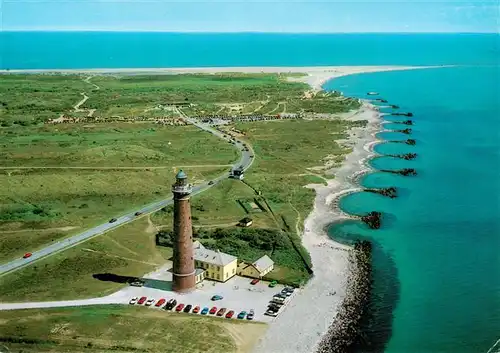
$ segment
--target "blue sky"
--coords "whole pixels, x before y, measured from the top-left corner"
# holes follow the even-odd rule
[[[230,32],[252,31],[259,32],[498,32],[500,14],[497,1],[453,1],[397,0],[381,1],[367,0],[363,1],[351,0],[298,1],[290,0],[258,1],[254,0],[234,1],[207,0],[203,1],[135,0],[0,0],[1,26],[2,30],[100,30],[123,31]]]

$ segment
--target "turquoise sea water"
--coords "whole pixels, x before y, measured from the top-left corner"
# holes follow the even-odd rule
[[[417,152],[419,157],[411,162],[383,156],[370,162],[377,169],[417,168],[417,177],[405,177],[376,171],[361,180],[366,187],[397,186],[401,197],[391,200],[375,194],[357,193],[342,199],[341,206],[349,212],[360,213],[375,210],[384,212],[383,228],[373,232],[356,222],[334,225],[328,230],[332,237],[345,241],[363,237],[371,239],[375,245],[374,259],[375,281],[373,317],[368,328],[376,344],[365,351],[399,353],[485,352],[500,337],[500,259],[498,253],[500,242],[499,204],[500,186],[500,106],[498,57],[500,52],[499,35],[383,35],[379,34],[331,35],[117,33],[4,33],[0,34],[0,68],[21,69],[66,68],[243,66],[381,65],[402,64],[422,65],[459,64],[456,68],[380,73],[348,76],[327,83],[324,88],[342,90],[345,94],[364,98],[367,91],[377,91],[391,103],[400,105],[402,110],[415,113],[412,137],[418,141],[416,146],[391,143],[378,145],[375,150],[382,154]],[[378,135],[391,140],[404,139],[404,134],[389,132]],[[405,128],[407,125],[387,124],[387,128]],[[406,120],[406,117],[386,117],[392,120]]]
[[[371,327],[372,334],[382,342],[393,330],[386,349],[387,353],[412,352],[486,352],[499,337],[500,319],[500,260],[498,249],[500,238],[499,198],[500,192],[500,138],[499,68],[466,67],[357,75],[340,78],[327,84],[325,88],[341,90],[344,94],[366,98],[366,91],[376,91],[391,103],[399,105],[401,110],[414,112],[414,126],[386,123],[385,128],[403,129],[409,127],[417,144],[412,146],[395,143],[386,143],[376,146],[375,151],[381,154],[417,153],[418,157],[411,161],[388,157],[374,158],[370,164],[376,169],[390,169],[415,168],[419,174],[414,178],[379,172],[369,174],[360,181],[364,187],[381,187],[396,186],[401,192],[401,196],[395,200],[371,193],[357,193],[343,198],[340,205],[344,210],[357,214],[377,210],[387,215],[382,229],[374,231],[357,222],[333,225],[329,229],[330,235],[343,241],[360,237],[368,238],[376,242],[375,281],[376,311]],[[384,140],[401,140],[409,137],[401,133],[385,132],[378,135]],[[387,120],[405,120],[409,118],[390,116]],[[392,310],[395,319],[390,323]]]

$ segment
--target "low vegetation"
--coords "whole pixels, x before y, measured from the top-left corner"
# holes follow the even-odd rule
[[[111,294],[126,285],[125,278],[130,277],[141,277],[145,274],[164,264],[172,255],[171,249],[156,246],[154,236],[156,229],[148,224],[147,217],[141,217],[140,219],[92,239],[82,244],[39,261],[14,273],[0,277],[0,302],[7,302],[81,299]]]
[[[0,176],[0,259],[12,258],[67,235],[105,221],[114,216],[159,199],[170,197],[176,170],[182,168],[188,172],[193,183],[209,180],[225,172],[229,164],[237,160],[237,151],[214,136],[191,126],[161,127],[150,124],[135,125],[119,123],[94,126],[74,126],[9,128],[1,129]]]
[[[299,76],[295,74],[261,74],[222,73],[218,74],[193,74],[148,76],[144,75],[116,76],[106,75],[91,77],[79,75],[25,75],[5,74],[0,76],[0,124],[4,126],[19,125],[24,126],[35,125],[64,115],[83,119],[89,114],[88,109],[93,110],[93,117],[112,119],[180,117],[177,111],[168,106],[175,103],[186,105],[184,111],[189,115],[224,114],[271,114],[309,112],[330,114],[344,111],[360,106],[356,100],[347,99],[332,93],[323,93],[305,96],[309,88],[306,84],[298,82],[288,82],[289,78]],[[74,111],[74,106],[84,98],[83,93],[90,97],[78,107],[84,111]]]
[[[251,346],[265,329],[265,325],[256,323],[223,323],[221,319],[194,316],[136,307],[125,307],[116,305],[68,308],[18,310],[0,312],[0,347],[5,346],[12,352],[34,353],[45,352],[59,353],[70,352],[108,353],[112,352],[213,353],[224,353],[243,352],[242,347]],[[241,340],[236,341],[233,337],[236,333]]]

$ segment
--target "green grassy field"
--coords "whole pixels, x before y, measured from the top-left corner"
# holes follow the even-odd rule
[[[65,300],[109,295],[127,284],[100,280],[93,276],[108,273],[123,276],[140,277],[162,265],[170,258],[172,253],[170,249],[155,246],[155,237],[156,229],[150,226],[145,216],[134,222],[111,231],[65,251],[41,260],[32,265],[19,270],[14,273],[0,277],[0,302],[26,301],[55,300]]]
[[[89,85],[82,81],[81,77],[77,75],[25,75],[9,74],[7,75],[0,75],[0,126],[7,126],[15,124],[24,126],[39,123],[52,118],[57,118],[61,113],[69,111],[82,97],[80,93],[88,89]]]
[[[214,136],[191,126],[161,127],[150,124],[139,124],[114,123],[88,127],[72,125],[37,127],[15,127],[0,129],[2,150],[0,157],[0,259],[14,258],[27,251],[31,251],[49,242],[106,221],[110,218],[156,200],[170,197],[176,171],[182,168],[189,174],[193,183],[203,182],[226,172],[229,164],[237,159],[238,151]]]
[[[231,112],[225,104],[239,103],[242,107],[241,113],[278,114],[285,111],[289,113],[307,112],[324,113],[335,113],[358,107],[359,103],[355,100],[342,101],[340,97],[333,94],[320,94],[309,99],[302,99],[304,92],[310,88],[305,84],[297,82],[288,82],[287,78],[298,74],[258,74],[223,73],[214,75],[202,74],[163,75],[151,76],[118,76],[104,75],[92,77],[89,83],[83,81],[84,75],[0,75],[0,122],[2,126],[34,124],[56,118],[63,114],[75,117],[85,117],[89,112],[73,112],[73,108],[83,97],[80,93],[85,92],[89,98],[79,109],[96,109],[94,117],[108,118],[115,117],[131,118],[144,117],[177,117],[177,112],[165,107],[171,103],[192,103],[193,106],[182,109],[189,115],[200,115],[217,113],[226,114]],[[96,89],[95,84],[101,89]]]
[[[96,353],[124,352],[193,353],[217,353],[248,352],[247,348],[255,343],[256,339],[262,334],[267,326],[257,323],[223,322],[223,320],[185,314],[172,313],[161,310],[152,310],[142,307],[127,307],[115,305],[49,309],[35,309],[0,312],[0,347],[5,346],[10,352],[37,353],[41,352],[62,353],[70,352],[75,353],[83,352]]]

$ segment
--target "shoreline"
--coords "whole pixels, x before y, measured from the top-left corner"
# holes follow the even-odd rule
[[[302,82],[310,85],[312,89],[317,91],[322,90],[322,85],[332,79],[348,75],[369,73],[391,71],[423,69],[450,67],[455,67],[453,65],[415,66],[391,65],[385,65],[371,66],[367,65],[365,66],[302,66],[262,67],[212,67],[158,68],[106,68],[84,69],[20,69],[0,70],[0,74],[77,74],[100,75],[138,75],[142,74],[155,75],[182,74],[205,74],[228,73],[246,73],[250,74],[269,73],[302,73],[306,76],[298,77],[290,77],[288,81],[295,82]]]
[[[327,171],[335,175],[335,179],[329,180],[326,186],[321,184],[310,184],[305,186],[316,191],[313,209],[304,222],[304,230],[301,242],[310,254],[313,267],[314,275],[287,308],[272,325],[254,348],[253,353],[286,353],[290,352],[305,353],[316,352],[320,347],[322,340],[328,333],[347,295],[349,279],[353,273],[352,256],[352,247],[335,241],[328,236],[326,232],[328,225],[354,218],[341,210],[338,203],[342,196],[363,190],[356,181],[363,175],[373,170],[366,162],[378,154],[373,152],[373,145],[382,142],[375,136],[381,129],[381,114],[376,107],[364,99],[362,105],[356,112],[345,113],[341,118],[348,120],[368,120],[366,127],[356,127],[349,130],[349,137],[343,143],[352,145],[352,152],[348,154],[340,167]],[[284,338],[280,338],[283,332],[289,333]],[[295,337],[292,341],[287,337]]]

